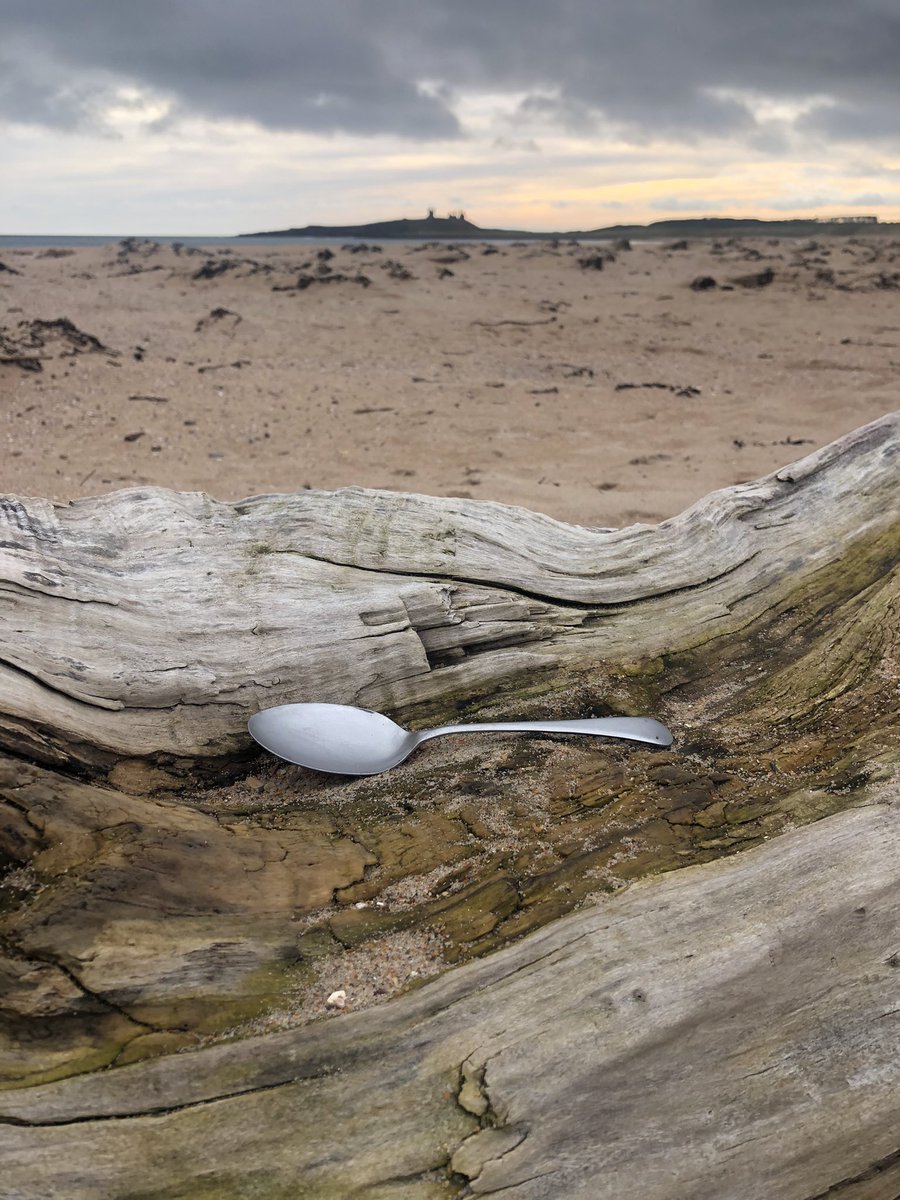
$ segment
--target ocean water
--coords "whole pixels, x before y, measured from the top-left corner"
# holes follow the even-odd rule
[[[0,249],[74,248],[113,245],[127,238],[152,241],[164,244],[179,243],[188,246],[222,246],[236,248],[249,245],[325,245],[367,243],[376,245],[383,240],[377,237],[299,237],[287,236],[195,237],[189,236],[112,234],[108,235],[0,235]],[[436,239],[446,243],[483,245],[489,243],[501,245],[510,243],[510,239],[477,238],[473,239],[452,237]],[[389,245],[418,245],[436,240],[432,238],[419,238],[405,239],[389,238],[382,241]],[[579,245],[606,245],[615,239],[580,239]],[[546,241],[547,238],[518,238],[514,240],[521,244]]]
[[[0,235],[0,248],[72,248],[113,245],[127,238],[152,241],[164,244],[178,243],[195,246],[236,246],[254,244],[324,244],[323,239],[282,237],[203,237],[156,235],[93,235],[81,236],[48,234],[44,235]],[[365,239],[341,239],[348,243]]]

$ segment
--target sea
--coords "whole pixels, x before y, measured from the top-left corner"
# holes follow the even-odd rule
[[[220,246],[237,247],[251,245],[321,245],[378,243],[380,239],[374,236],[364,238],[347,236],[315,237],[254,235],[206,237],[189,236],[120,234],[116,235],[0,235],[0,249],[74,248],[113,245],[126,239],[145,240],[165,244],[181,244],[187,246]],[[439,239],[457,244],[507,244],[511,239],[469,238],[452,237]],[[418,245],[436,239],[422,238],[400,239],[384,239],[390,244],[405,244]],[[579,239],[579,245],[607,244],[614,239]],[[515,239],[518,244],[547,241],[547,237],[530,239],[525,237]]]
[[[260,244],[278,245],[283,244],[320,244],[324,239],[283,236],[252,236],[233,237],[225,236],[211,237],[121,234],[117,235],[86,235],[82,236],[46,234],[42,235],[0,235],[0,248],[74,248],[113,245],[127,239],[144,240],[165,244],[180,244],[190,246],[210,246]],[[342,240],[348,243],[366,239],[348,238]]]

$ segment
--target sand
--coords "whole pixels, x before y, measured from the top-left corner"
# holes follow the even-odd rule
[[[761,476],[895,407],[900,376],[900,244],[881,237],[786,241],[694,242],[685,248],[637,243],[616,251],[570,244],[385,246],[360,250],[243,243],[200,249],[136,242],[76,250],[3,249],[0,276],[0,438],[5,449],[1,491],[64,500],[134,485],[156,484],[232,500],[256,493],[354,485],[517,503],[581,525],[608,526],[657,521],[680,511],[713,489]],[[710,276],[718,286],[693,291],[691,282]],[[603,267],[581,264],[600,253]]]

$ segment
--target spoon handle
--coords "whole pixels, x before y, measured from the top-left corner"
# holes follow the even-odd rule
[[[431,730],[420,731],[416,736],[420,742],[436,736],[466,732],[477,732],[574,733],[616,738],[647,743],[659,746],[670,746],[674,738],[670,731],[658,721],[649,718],[607,717],[589,719],[479,723],[442,726]]]

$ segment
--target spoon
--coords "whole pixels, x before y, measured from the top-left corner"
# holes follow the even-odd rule
[[[298,703],[278,706],[262,710],[250,718],[248,727],[253,738],[267,750],[290,762],[325,772],[350,775],[371,775],[386,771],[402,762],[424,741],[439,736],[464,732],[580,733],[631,740],[662,747],[670,746],[674,738],[668,729],[657,721],[646,718],[614,717],[588,719],[460,724],[413,732],[406,730],[382,714],[351,706],[322,703]]]

